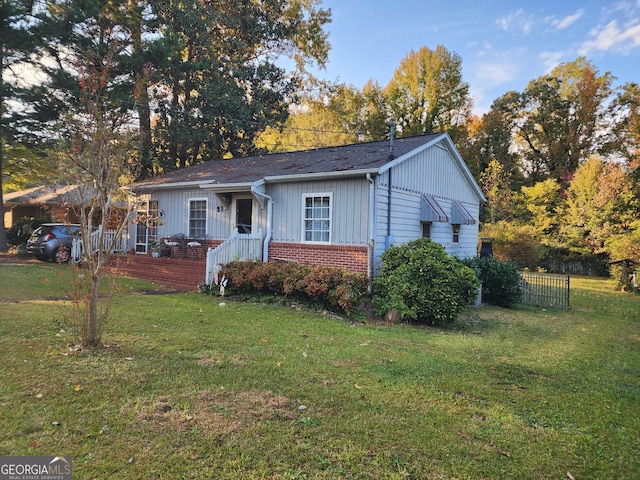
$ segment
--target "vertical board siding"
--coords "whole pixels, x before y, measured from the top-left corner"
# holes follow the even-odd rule
[[[385,250],[387,235],[390,230],[393,245],[403,244],[422,236],[421,213],[422,195],[432,195],[451,219],[452,213],[452,203],[454,199],[462,203],[476,221],[479,216],[479,199],[448,152],[436,146],[421,152],[376,178],[376,216],[375,249],[376,268],[380,265],[380,257]],[[443,245],[448,254],[460,257],[477,256],[478,224],[460,226],[459,243],[453,243],[453,228],[450,222],[432,222],[431,227],[431,240]],[[389,180],[391,175],[391,207],[392,211],[390,227],[388,230]]]
[[[268,193],[274,201],[273,218],[273,241],[284,242],[302,242],[303,202],[303,194],[313,194],[332,193],[332,209],[331,244],[338,245],[366,245],[369,219],[368,209],[369,193],[369,185],[364,177],[360,179],[277,184],[269,186]]]
[[[207,218],[206,235],[207,239],[226,239],[231,235],[232,215],[230,205],[225,207],[216,194],[209,190],[196,188],[187,189],[162,189],[140,196],[144,200],[158,200],[158,209],[164,211],[164,217],[161,224],[158,228],[158,234],[161,239],[178,234],[188,235],[189,229],[189,200],[197,198],[207,200]],[[256,227],[264,229],[264,222],[261,217],[257,217]],[[135,238],[135,224],[130,231],[130,237]],[[260,215],[261,210],[256,207],[254,214]]]
[[[479,201],[472,188],[467,182],[463,173],[449,153],[441,148],[435,146],[421,152],[392,168],[392,183],[394,187],[408,191],[428,193],[437,197],[455,199],[464,203],[474,203]]]

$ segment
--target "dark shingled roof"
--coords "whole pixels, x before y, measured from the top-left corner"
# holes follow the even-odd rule
[[[201,182],[216,185],[253,183],[263,178],[293,175],[330,173],[377,169],[391,161],[389,140],[285,153],[280,153],[222,160],[213,160],[136,183],[130,186],[134,190],[138,187],[148,187],[187,182]],[[395,139],[393,152],[395,159],[433,140],[443,134],[428,134],[419,136]]]

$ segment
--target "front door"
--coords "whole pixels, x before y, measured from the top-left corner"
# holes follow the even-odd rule
[[[243,198],[235,198],[235,228],[242,234],[248,234],[252,233],[252,224],[253,202],[253,197]]]

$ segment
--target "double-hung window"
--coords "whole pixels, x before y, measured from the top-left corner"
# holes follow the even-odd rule
[[[321,194],[306,194],[303,199],[304,203],[303,216],[303,240],[306,242],[329,243],[331,238],[331,205],[332,195],[329,193]]]
[[[189,238],[202,239],[206,238],[206,223],[207,203],[207,199],[191,199],[189,202]]]

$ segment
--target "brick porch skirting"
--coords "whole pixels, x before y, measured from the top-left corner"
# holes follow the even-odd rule
[[[269,243],[269,261],[291,261],[303,264],[316,265],[323,265],[335,267],[341,267],[353,273],[367,273],[368,261],[367,263],[368,250],[366,246],[323,245],[275,242]]]

